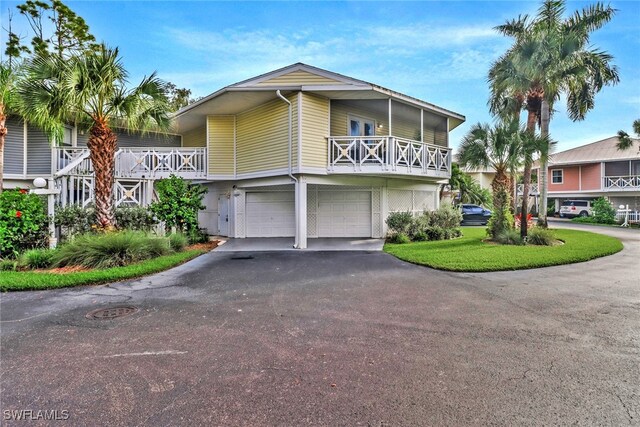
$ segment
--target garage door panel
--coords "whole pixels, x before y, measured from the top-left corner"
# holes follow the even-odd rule
[[[318,237],[371,237],[371,192],[365,191],[318,191]]]
[[[293,237],[295,234],[295,213],[294,192],[252,192],[246,194],[246,237]]]

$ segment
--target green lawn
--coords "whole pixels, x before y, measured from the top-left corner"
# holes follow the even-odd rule
[[[60,274],[42,272],[0,272],[0,291],[11,291],[26,290],[49,289],[73,286],[105,283],[134,278],[166,270],[190,260],[204,253],[204,250],[190,250],[156,258],[127,266],[98,270]]]
[[[618,239],[600,234],[576,230],[554,229],[554,236],[566,243],[556,246],[516,246],[498,245],[482,242],[486,237],[486,229],[482,227],[463,227],[463,238],[451,240],[402,244],[385,244],[384,250],[402,260],[443,270],[471,272],[479,272],[526,269],[581,262],[616,253],[624,247]]]

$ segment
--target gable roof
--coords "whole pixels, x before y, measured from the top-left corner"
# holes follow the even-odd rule
[[[274,97],[275,90],[288,91],[307,91],[319,93],[331,99],[338,99],[357,92],[362,99],[380,99],[389,98],[422,108],[433,113],[450,119],[450,129],[455,128],[466,120],[465,116],[419,99],[371,83],[305,64],[301,63],[296,63],[225,87],[183,108],[175,113],[174,117],[179,118],[194,110],[201,110],[200,107],[215,99],[234,92],[263,92],[261,98]]]
[[[640,153],[636,147],[637,147],[640,140],[634,138],[634,147],[626,150],[618,150],[616,146],[618,142],[617,136],[615,136],[557,153],[551,154],[549,162],[550,165],[571,164],[576,164],[605,161],[626,160],[640,159]]]

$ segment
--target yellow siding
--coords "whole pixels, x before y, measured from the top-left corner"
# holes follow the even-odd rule
[[[209,174],[216,175],[234,175],[234,116],[209,116],[207,121],[209,136]]]
[[[423,141],[426,143],[435,144],[435,129],[428,127],[425,123]]]
[[[447,135],[445,131],[436,130],[435,133],[434,139],[434,143],[441,146],[447,146]]]
[[[392,135],[397,137],[415,140],[420,140],[420,118],[418,117],[417,121],[413,121],[398,117],[392,116]]]
[[[289,86],[312,85],[320,85],[341,84],[341,82],[304,71],[294,71],[256,84],[256,86]]]
[[[184,147],[206,147],[206,125],[188,132],[184,133],[182,137],[182,142]]]
[[[327,142],[326,137],[329,136],[328,122],[329,112],[329,99],[305,93],[303,93],[302,100],[302,165],[306,167],[327,168]]]
[[[283,100],[276,99],[249,111],[237,115],[236,149],[238,174],[251,173],[276,169],[283,169],[288,167],[288,106]],[[292,133],[293,145],[294,149],[297,144],[297,94],[292,94],[287,98],[292,102],[293,120],[293,128]],[[298,156],[294,150],[293,160]]]
[[[368,119],[372,119],[376,121],[376,135],[388,135],[388,115],[377,113],[362,107],[343,103],[337,103],[333,102],[331,106],[331,136],[347,136],[348,134],[347,126],[348,116],[352,115]]]

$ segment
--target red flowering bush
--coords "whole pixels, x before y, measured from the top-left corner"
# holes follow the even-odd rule
[[[48,219],[43,202],[39,196],[33,194],[29,194],[27,190],[5,190],[0,195],[0,258],[14,257],[24,250],[47,246],[47,235]]]
[[[533,215],[529,213],[526,218],[527,224],[527,229],[531,229],[534,225],[533,220]],[[519,214],[515,216],[515,228],[518,229],[520,228],[521,220],[522,216]]]

